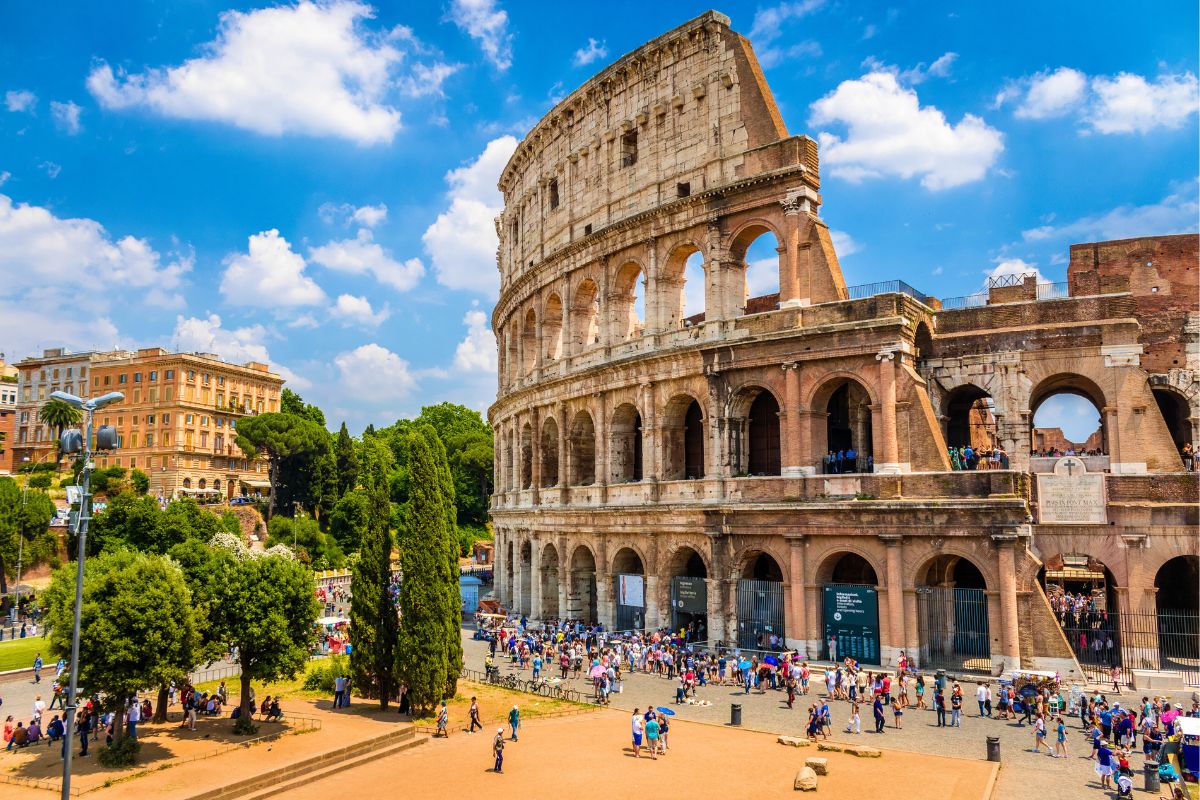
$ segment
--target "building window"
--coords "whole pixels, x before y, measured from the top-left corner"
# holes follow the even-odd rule
[[[87,368],[83,366],[81,366],[79,371],[79,375],[81,378],[85,378],[87,373]]]
[[[58,380],[59,376],[59,370],[55,368],[52,372],[52,376],[54,380]]]
[[[157,371],[150,371],[148,380],[153,382],[158,379]]]
[[[682,182],[677,184],[677,196],[680,198],[684,198],[690,196],[691,191],[690,186],[690,182]]]
[[[162,423],[164,426],[170,424],[170,413],[163,413],[162,418]]]
[[[103,382],[104,386],[106,386],[110,385],[110,380],[111,380],[109,375],[105,375],[104,377],[103,375]]]
[[[637,162],[638,154],[638,135],[636,129],[625,133],[621,137],[621,163],[622,167],[634,166]]]
[[[584,225],[584,235],[587,236],[592,234],[593,228],[592,224],[591,223]]]
[[[136,428],[139,424],[139,415],[132,415],[131,425]]]
[[[169,385],[164,388],[164,401],[170,402],[173,398],[173,387]]]
[[[30,412],[26,411],[21,412],[20,421],[23,423],[28,423],[29,419],[29,413]]]
[[[208,419],[210,419],[206,416],[201,416],[200,421],[201,426],[207,426],[208,424]]]
[[[208,431],[200,431],[200,446],[206,448],[208,444]]]
[[[151,387],[149,390],[149,401],[152,403],[157,402],[158,396],[158,392],[157,387]]]
[[[153,433],[146,433],[146,447],[153,447],[154,443],[154,437]]]
[[[207,385],[210,381],[210,374],[206,373],[205,372],[202,376],[202,383]]]
[[[72,377],[73,373],[73,368],[71,367],[67,367],[66,369],[65,376],[69,378]]]
[[[138,432],[131,432],[129,438],[130,444],[128,445],[132,448],[138,447]]]
[[[133,383],[140,383],[142,380],[142,374],[139,372],[135,372],[133,375]]]
[[[194,415],[192,414],[187,414],[186,417],[186,424],[190,425],[193,424],[194,419]]]
[[[190,369],[187,373],[187,380],[190,381],[194,381],[195,379],[195,372],[191,370]]]
[[[127,374],[120,374],[118,378],[118,384],[123,385],[127,383]]]
[[[171,432],[163,432],[163,446],[169,447],[171,443]]]
[[[141,403],[141,390],[136,388],[133,392],[133,403]]]
[[[165,379],[169,381],[169,380],[173,380],[174,376],[174,370],[165,370]]]
[[[549,194],[549,204],[551,210],[557,209],[560,203],[559,191],[559,187],[557,179],[551,179],[548,186]]]
[[[93,385],[97,387],[101,386],[100,385],[100,379],[97,375],[93,380]]]
[[[217,380],[218,386],[224,386],[225,382],[225,377],[223,376],[218,376]]]

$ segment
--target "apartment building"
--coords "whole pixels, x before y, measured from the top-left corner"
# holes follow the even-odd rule
[[[87,381],[94,352],[72,353],[63,348],[45,349],[41,357],[23,359],[14,365],[18,371],[15,423],[15,437],[12,453],[12,469],[19,469],[22,464],[41,462],[53,458],[56,450],[55,429],[40,422],[40,409],[52,393],[59,390],[88,397]]]
[[[0,353],[0,475],[11,474],[13,470],[13,452],[15,432],[16,408],[18,389],[18,370],[6,362],[4,354]]]

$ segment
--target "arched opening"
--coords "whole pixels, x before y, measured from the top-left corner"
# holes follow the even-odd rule
[[[519,321],[515,319],[506,327],[504,334],[506,343],[506,373],[507,379],[510,384],[520,376],[521,362],[519,355],[519,340],[520,336]]]
[[[1122,664],[1122,643],[1119,622],[1118,594],[1112,572],[1101,562],[1085,553],[1054,554],[1047,558],[1041,571],[1041,581],[1053,613],[1080,663],[1086,666],[1109,667]]]
[[[923,667],[940,666],[958,669],[991,670],[988,601],[984,577],[976,565],[966,558],[950,554],[937,555],[917,572],[918,630],[920,646],[919,662]]]
[[[521,350],[522,354],[522,375],[528,375],[532,373],[536,364],[536,359],[538,351],[538,330],[536,312],[530,308],[525,315],[522,330]]]
[[[191,489],[191,479],[186,477],[182,481],[182,487],[186,489]]]
[[[591,485],[595,483],[596,465],[595,429],[591,415],[586,411],[580,411],[575,416],[572,423],[569,440],[571,473],[570,484],[578,486]]]
[[[532,425],[527,421],[522,428],[520,436],[520,473],[519,480],[521,489],[531,489],[533,484],[533,449],[534,445]]]
[[[569,618],[591,623],[597,619],[596,566],[594,555],[587,547],[579,545],[572,554],[567,614]]]
[[[221,490],[221,481],[218,479],[214,479],[212,485],[213,489],[218,492]]]
[[[850,552],[844,552],[828,557],[817,574],[823,577],[822,596],[823,630],[821,653],[826,658],[836,662],[849,657],[865,663],[881,664],[878,610],[878,577],[873,567],[863,556]]]
[[[542,618],[547,619],[556,619],[560,616],[559,603],[559,562],[557,550],[553,544],[547,543],[543,548],[540,560],[540,569]]]
[[[540,440],[541,454],[541,488],[553,487],[559,484],[559,461],[558,457],[559,435],[558,424],[554,418],[547,418],[542,424]]]
[[[643,442],[642,419],[636,407],[628,402],[617,407],[613,414],[611,424],[611,440],[609,457],[611,462],[610,479],[612,483],[637,482],[643,480]]]
[[[614,597],[616,631],[641,631],[647,628],[645,615],[646,601],[645,567],[639,554],[631,548],[625,546],[617,552],[613,559],[612,571],[615,587]]]
[[[1200,555],[1183,555],[1170,559],[1157,572],[1155,577],[1158,644],[1161,662],[1158,668],[1188,672],[1193,680],[1200,669]]]
[[[543,349],[543,360],[548,363],[559,360],[563,354],[563,304],[558,294],[551,294],[546,301],[543,313],[542,335]]]
[[[1189,408],[1185,398],[1173,390],[1159,387],[1152,387],[1152,393],[1172,440],[1176,452],[1181,453],[1185,444],[1192,442],[1192,431],[1189,419]]]
[[[531,614],[532,600],[531,588],[532,584],[532,547],[530,541],[523,541],[520,547],[520,605],[518,611],[523,615]]]
[[[706,641],[708,636],[708,616],[707,567],[699,553],[690,547],[682,547],[673,554],[668,565],[668,573],[671,577],[670,598],[672,630],[683,631],[688,641]]]
[[[643,271],[638,263],[630,262],[619,267],[614,279],[611,305],[613,342],[619,342],[640,337],[644,331],[645,309],[645,284]]]
[[[779,309],[780,285],[780,275],[782,271],[784,254],[780,241],[771,229],[762,224],[751,224],[739,231],[730,243],[731,269],[740,268],[738,277],[730,276],[731,281],[741,280],[743,289],[739,296],[744,299],[739,313],[752,314],[773,311]]]
[[[598,287],[592,279],[585,279],[576,290],[571,309],[572,352],[576,354],[581,353],[599,344],[600,340],[600,299]]]
[[[745,472],[750,475],[781,475],[781,467],[779,404],[770,391],[761,388],[750,405],[745,423]]]
[[[1081,376],[1066,374],[1055,376],[1044,381],[1031,393],[1030,413],[1031,427],[1031,447],[1033,456],[1056,457],[1064,455],[1108,455],[1107,437],[1100,411],[1105,405],[1104,394],[1092,381]]]
[[[670,331],[697,326],[704,321],[705,305],[705,272],[703,255],[693,243],[686,243],[672,250],[668,256],[659,281],[659,293],[663,299],[661,308],[663,331]]]
[[[929,359],[935,357],[933,340],[931,331],[927,323],[922,321],[917,324],[914,335],[914,347],[916,351],[914,358],[916,360],[918,367],[924,367]]]
[[[702,478],[704,474],[704,441],[705,437],[703,413],[699,403],[689,395],[677,395],[668,402],[662,415],[663,480],[689,480]]]
[[[203,490],[207,488],[207,480],[203,478],[198,480],[198,489]]]
[[[985,469],[992,466],[991,454],[998,440],[997,422],[994,402],[989,394],[975,385],[968,384],[954,388],[947,396],[944,405],[945,431],[947,445],[952,449],[951,462],[954,469]]]
[[[841,379],[836,384],[825,403],[826,421],[826,438],[825,453],[822,457],[822,471],[831,474],[873,472],[873,436],[870,397],[864,387],[853,379]]]
[[[513,540],[509,539],[503,544],[504,560],[505,590],[507,597],[501,599],[509,606],[509,610],[516,611],[515,606],[512,602],[514,585],[513,581],[516,570],[516,566],[514,558],[515,550]]]
[[[738,582],[736,590],[738,637],[738,647],[762,650],[779,650],[785,648],[785,632],[784,628],[785,612],[783,574],[778,562],[770,555],[764,552],[749,555],[743,566],[741,578]]]

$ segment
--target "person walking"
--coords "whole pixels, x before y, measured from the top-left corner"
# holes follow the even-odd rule
[[[479,710],[476,697],[471,697],[471,704],[469,710],[469,721],[470,719],[469,733],[473,734],[477,728],[482,731],[483,727],[479,718]]]
[[[976,692],[979,711],[979,717],[990,716],[990,713],[985,714],[985,705],[988,698],[988,691],[986,686],[983,682],[979,682]]]
[[[511,741],[518,741],[517,731],[520,725],[520,715],[518,707],[515,703],[508,715],[508,723],[511,729]]]
[[[1067,728],[1061,716],[1056,718],[1056,741],[1054,755],[1055,758],[1068,758],[1066,746]]]
[[[829,659],[836,664],[837,660],[837,638],[831,635],[828,641]]]
[[[902,729],[902,717],[904,712],[899,697],[895,697],[892,701],[892,709],[894,717],[894,724],[896,729]]]
[[[632,747],[635,758],[640,758],[640,752],[642,745],[644,720],[639,708],[635,708],[632,717]]]
[[[333,708],[336,709],[341,707],[345,689],[345,678],[340,674],[335,678],[334,685],[334,695]]]
[[[503,759],[505,743],[504,736],[504,730],[501,726],[497,731],[493,743],[494,765],[493,771],[498,774],[503,774]]]
[[[935,690],[934,701],[934,706],[937,716],[937,727],[946,727],[946,710],[944,692],[940,688]]]
[[[33,683],[40,683],[41,679],[41,673],[43,666],[43,660],[41,654],[37,652],[33,664],[33,670],[34,678]],[[22,627],[22,638],[24,638],[24,627]]]
[[[1041,748],[1044,743],[1046,732],[1046,726],[1043,714],[1038,714],[1035,719],[1033,725],[1033,729],[1035,740],[1035,746],[1031,752],[1037,753],[1041,752]]]
[[[876,733],[881,734],[885,732],[885,718],[883,710],[883,703],[881,695],[876,695],[873,704],[873,713]]]
[[[448,739],[448,711],[446,701],[442,700],[439,707],[434,738],[440,736]]]

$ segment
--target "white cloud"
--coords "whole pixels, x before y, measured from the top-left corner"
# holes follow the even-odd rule
[[[1031,79],[1028,90],[1015,112],[1016,117],[1031,119],[1042,119],[1060,117],[1069,113],[1077,107],[1085,97],[1087,89],[1087,76],[1081,72],[1067,67],[1061,67],[1053,72],[1039,73]]]
[[[500,71],[508,70],[512,62],[512,35],[509,31],[507,13],[498,7],[496,0],[453,0],[449,13],[450,17],[457,26],[478,42],[486,58]]]
[[[53,100],[50,104],[52,117],[58,127],[69,135],[76,135],[83,129],[80,121],[82,110],[80,106],[70,101],[64,103]]]
[[[800,0],[796,2],[786,2],[756,10],[749,37],[752,43],[765,47],[783,34],[782,25],[789,20],[803,17],[821,8],[826,0]]]
[[[484,151],[472,164],[450,171],[446,176],[450,206],[424,231],[423,240],[440,284],[453,289],[464,289],[495,297],[498,291],[499,277],[496,267],[497,234],[495,228],[495,218],[502,211],[503,199],[496,186],[500,173],[516,148],[517,140],[511,136],[503,136],[489,142]]]
[[[10,90],[5,93],[5,104],[8,111],[13,112],[23,112],[28,111],[32,112],[36,106],[37,101],[37,97],[33,92],[26,90]]]
[[[855,182],[870,177],[897,176],[902,178],[921,177],[921,185],[930,190],[946,189],[982,179],[1004,148],[1002,134],[977,116],[966,114],[957,124],[951,125],[940,110],[933,106],[921,107],[915,90],[901,86],[893,73],[875,71],[855,80],[844,81],[833,91],[813,104],[809,125],[843,124],[848,129],[845,138],[823,130],[818,136],[824,160],[833,175]]]
[[[271,365],[272,369],[284,377],[291,388],[303,389],[311,387],[312,383],[281,365],[272,362],[264,341],[268,338],[268,331],[259,323],[234,329],[223,328],[220,315],[211,313],[205,318],[177,316],[170,343],[171,349],[181,352],[202,352],[215,354],[225,361],[240,364],[250,361],[256,361]]]
[[[318,207],[318,216],[327,224],[340,224],[347,227],[352,223],[372,229],[386,220],[388,212],[387,204],[369,205],[359,207],[346,203],[338,204],[327,202]]]
[[[947,77],[950,73],[953,62],[958,58],[958,54],[954,52],[947,52],[934,61],[927,70],[927,74],[936,77]]]
[[[487,315],[482,310],[469,310],[463,318],[463,323],[469,328],[466,337],[457,345],[454,362],[455,369],[465,372],[478,372],[495,374],[497,367],[497,348],[494,334],[488,325]]]
[[[386,205],[382,203],[374,206],[365,206],[355,209],[351,217],[352,221],[372,229],[386,220],[388,210]]]
[[[589,38],[586,46],[577,50],[574,55],[574,64],[577,66],[585,66],[608,56],[608,50],[606,46],[606,41],[599,41],[594,38]]]
[[[410,74],[400,78],[399,85],[401,92],[408,97],[443,96],[442,86],[448,78],[460,70],[462,65],[437,62],[430,64],[420,63],[414,64]]]
[[[1050,241],[1084,242],[1132,238],[1149,234],[1164,235],[1196,231],[1200,211],[1198,199],[1197,183],[1193,180],[1173,190],[1161,202],[1137,206],[1130,204],[1122,205],[1101,214],[1087,216],[1059,225],[1045,225],[1023,231],[1022,236],[1025,242]]]
[[[168,117],[221,122],[274,137],[289,133],[345,138],[362,145],[390,142],[402,124],[400,112],[386,103],[394,69],[404,56],[385,36],[365,30],[360,23],[374,14],[369,6],[348,0],[302,1],[294,5],[274,7],[245,12],[223,11],[216,38],[202,48],[205,54],[173,67],[151,69],[140,74],[116,74],[108,64],[97,65],[86,80],[88,88],[104,108],[116,109],[143,107]]]
[[[3,186],[11,177],[11,172],[7,171],[0,171],[0,186]]]
[[[374,342],[336,356],[334,362],[339,371],[343,390],[355,396],[361,402],[367,405],[379,405],[407,395],[418,386],[407,360]]]
[[[834,247],[836,253],[840,259],[861,251],[862,247],[849,233],[843,231],[831,230],[830,234]]]
[[[275,308],[294,307],[324,303],[326,296],[322,289],[304,273],[306,262],[274,228],[248,237],[248,252],[229,254],[225,260],[226,268],[220,284],[220,292],[229,304]]]
[[[1042,274],[1035,264],[1027,262],[1020,258],[1002,258],[996,260],[996,266],[985,272],[984,288],[988,287],[988,281],[1003,277],[1032,274],[1036,276],[1039,283],[1045,283],[1049,282]]]
[[[51,161],[45,161],[38,164],[39,168],[45,171],[48,177],[52,180],[56,179],[61,172],[63,166]]]
[[[349,324],[356,324],[368,327],[376,327],[390,316],[390,310],[386,305],[377,312],[373,310],[368,298],[346,294],[342,294],[338,298],[330,313],[335,317]]]
[[[821,45],[816,40],[802,40],[784,48],[776,47],[767,47],[758,52],[757,58],[761,66],[768,69],[790,60],[809,58],[819,58],[823,52]]]
[[[352,274],[370,274],[378,281],[398,291],[407,291],[418,284],[425,271],[424,266],[419,258],[411,258],[403,262],[396,261],[391,254],[374,241],[371,232],[360,228],[355,239],[332,241],[309,250],[309,257],[315,262],[329,269]]]
[[[918,85],[933,77],[944,78],[949,76],[953,63],[958,59],[958,54],[954,52],[946,52],[931,64],[927,66],[925,62],[921,62],[910,68],[902,70],[897,66],[889,64],[873,56],[869,56],[863,60],[861,66],[872,72],[881,72],[893,74],[901,84],[912,86]]]
[[[877,33],[877,26],[873,24],[868,24],[864,29],[861,38],[863,40],[871,40]]]
[[[1190,73],[1180,75],[1161,75],[1152,83],[1140,76],[1124,72],[1112,78],[1096,77],[1091,81],[1095,99],[1086,117],[1086,121],[1094,131],[1104,134],[1123,133],[1145,133],[1159,127],[1174,129],[1184,124],[1198,109],[1198,84],[1196,76]]]

